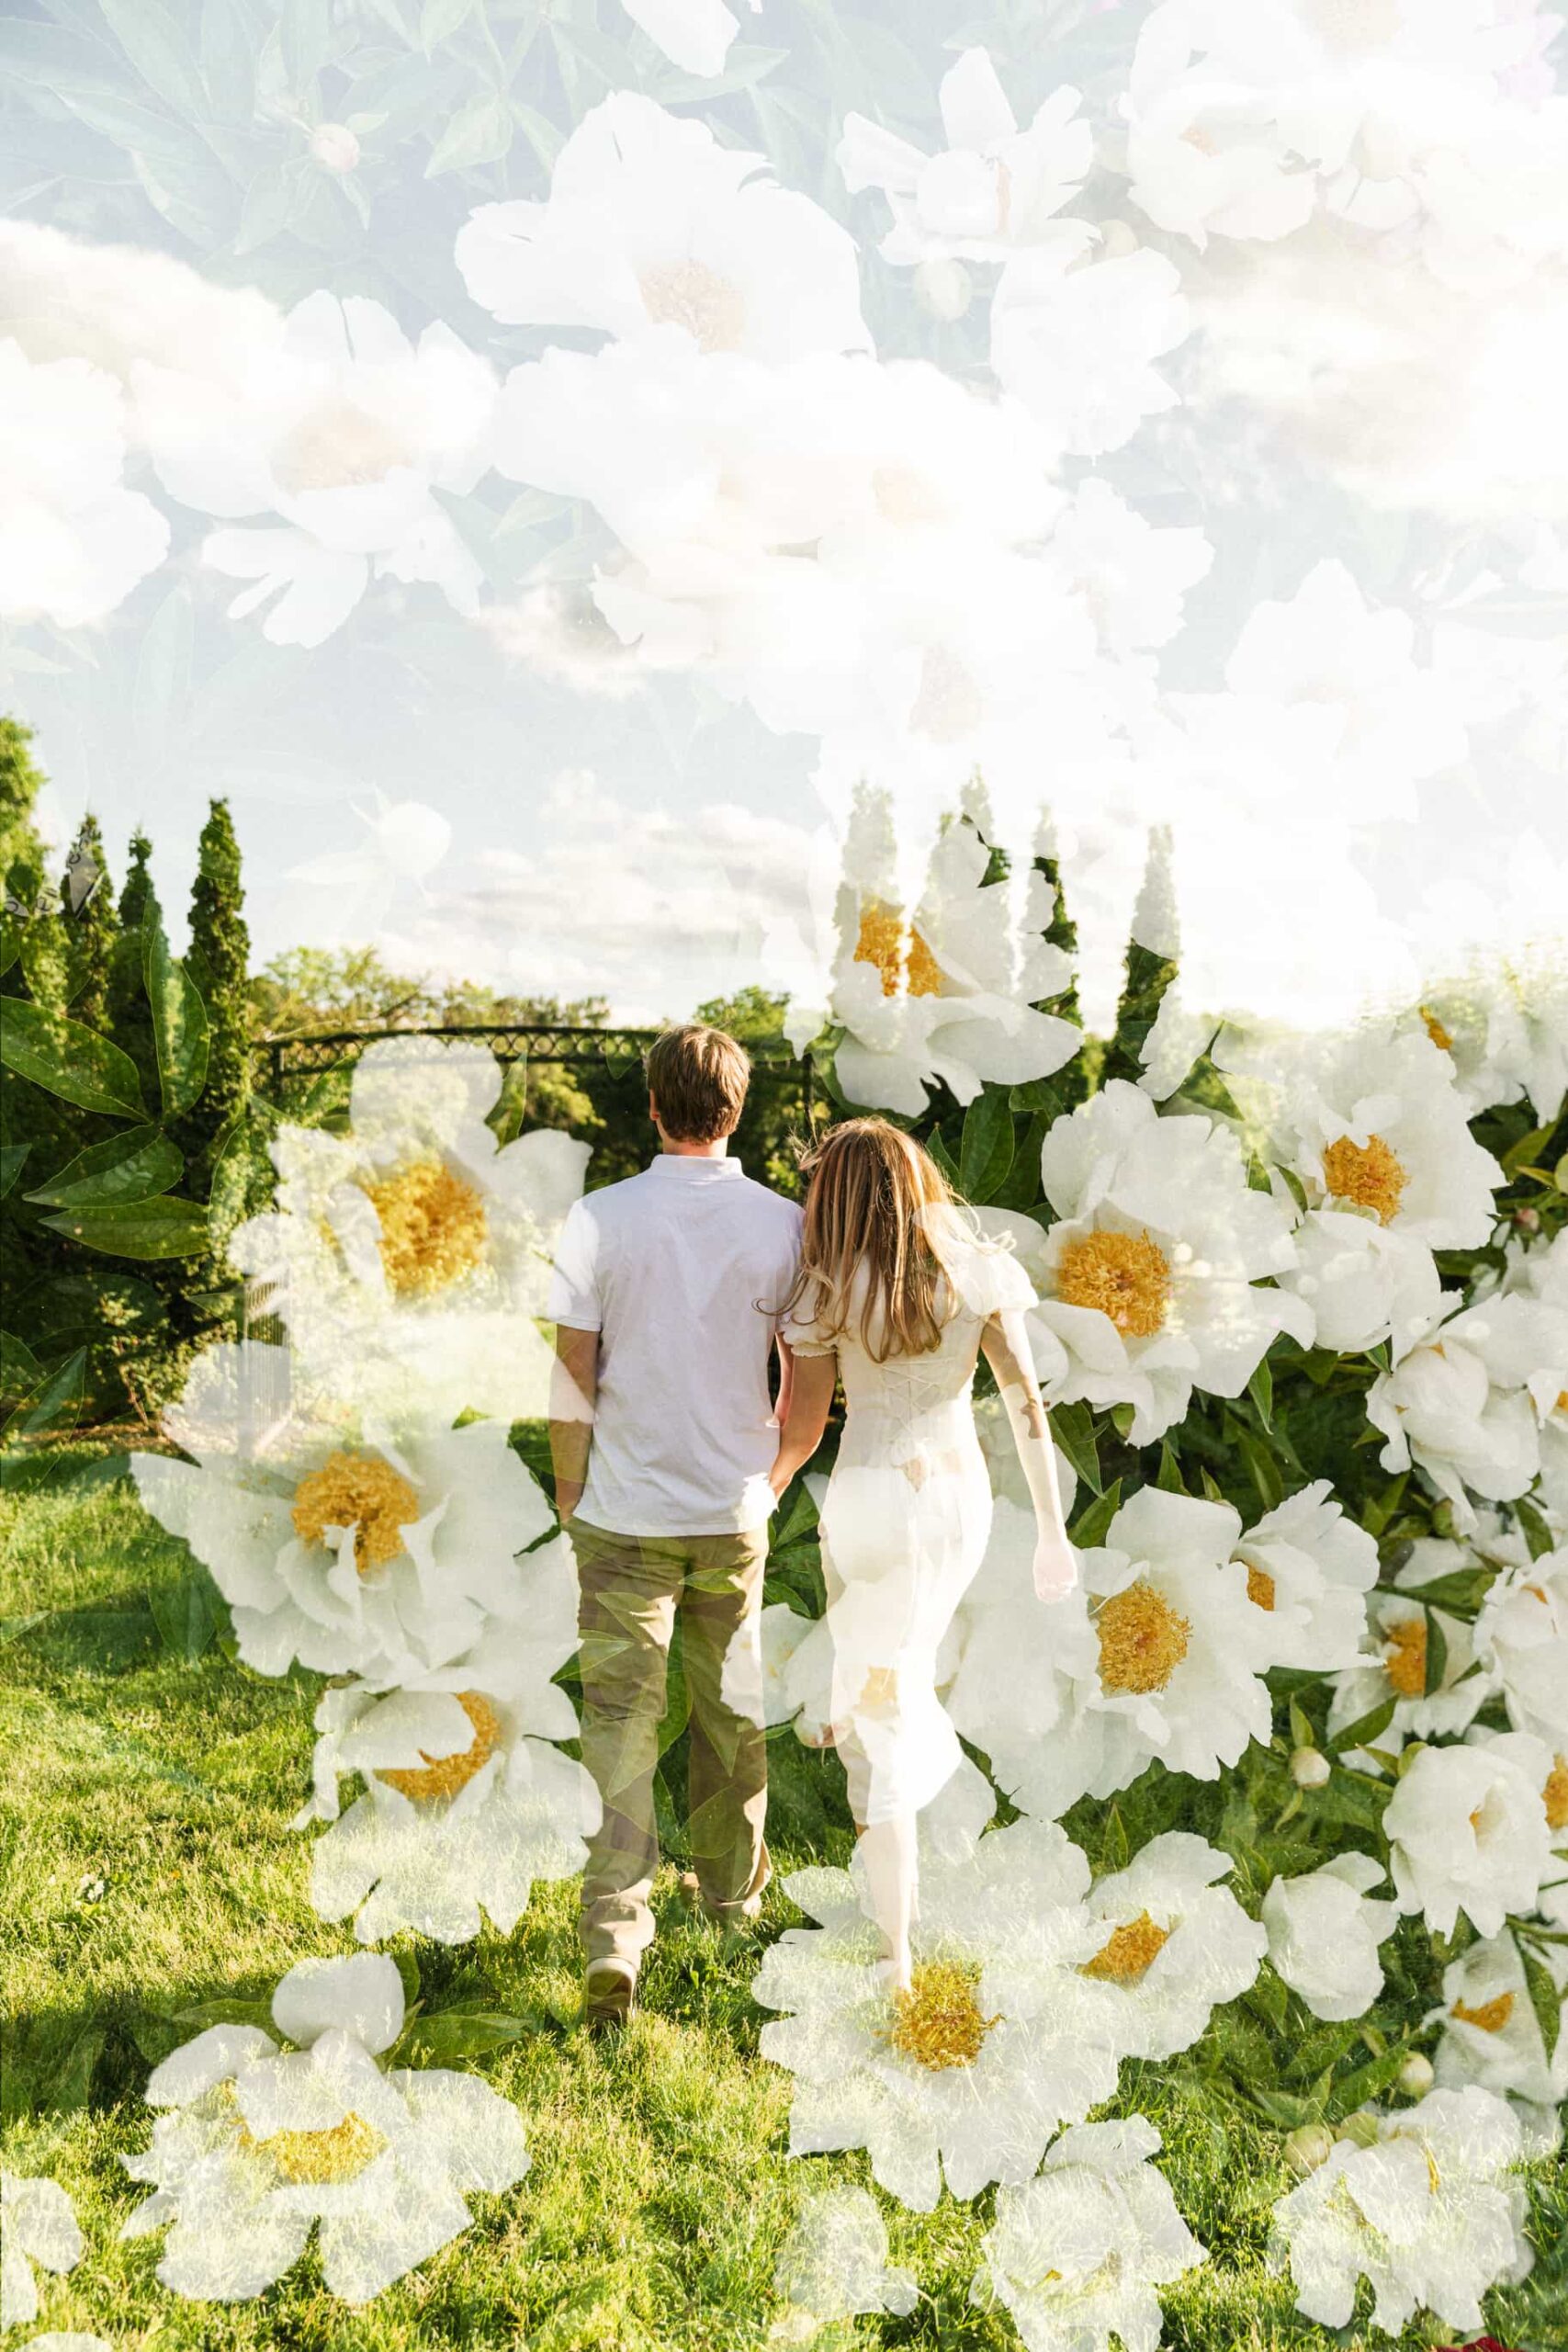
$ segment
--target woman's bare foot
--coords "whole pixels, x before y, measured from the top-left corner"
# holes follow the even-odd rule
[[[845,1724],[829,1723],[820,1724],[808,1730],[803,1727],[797,1727],[801,1744],[814,1749],[825,1749],[836,1747],[847,1736],[849,1726]]]

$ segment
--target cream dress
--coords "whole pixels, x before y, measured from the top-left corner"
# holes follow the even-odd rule
[[[985,1325],[994,1314],[1025,1310],[1037,1302],[1028,1279],[1011,1256],[963,1232],[942,1247],[953,1272],[937,1284],[937,1312],[948,1315],[937,1350],[876,1361],[859,1337],[865,1278],[858,1272],[850,1294],[847,1329],[831,1338],[803,1312],[787,1318],[782,1335],[795,1354],[836,1355],[848,1412],[821,1515],[822,1555],[833,1657],[831,1711],[856,1819],[865,1826],[927,1805],[962,1759],[958,1738],[935,1690],[936,1654],[955,1610],[980,1565],[990,1532],[993,1493],[974,1423],[971,1391]]]

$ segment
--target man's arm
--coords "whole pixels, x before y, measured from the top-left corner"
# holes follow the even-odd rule
[[[587,1473],[596,1400],[599,1332],[561,1324],[558,1325],[549,1407],[549,1438],[558,1512],[563,1525],[571,1518],[580,1503]]]

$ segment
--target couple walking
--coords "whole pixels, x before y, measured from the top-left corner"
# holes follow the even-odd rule
[[[550,1431],[558,1509],[572,1535],[581,1577],[581,1751],[604,1803],[581,1890],[587,2019],[597,2029],[621,2021],[633,2007],[639,1961],[654,1932],[649,1895],[658,1857],[653,1790],[671,1634],[680,1614],[690,1713],[689,1834],[696,1899],[719,1922],[756,1917],[768,1874],[764,1726],[726,1702],[723,1688],[761,1690],[760,1614],[769,1515],[821,1442],[839,1380],[848,1414],[821,1516],[822,1559],[834,1656],[830,1737],[845,1765],[871,1914],[882,1935],[890,1991],[908,1987],[918,1816],[960,1760],[959,1743],[933,1687],[937,1647],[988,1540],[992,1494],[971,1410],[971,1383],[983,1349],[1005,1404],[1036,1515],[1035,1590],[1060,1599],[1075,1580],[1048,1430],[1022,1324],[1033,1293],[1013,1258],[983,1238],[927,1152],[895,1125],[871,1117],[832,1126],[810,1154],[805,1211],[749,1179],[728,1151],[750,1076],[745,1050],[725,1033],[694,1025],[662,1034],[648,1055],[650,1110],[661,1149],[646,1172],[581,1198],[562,1227],[547,1310],[558,1329]]]

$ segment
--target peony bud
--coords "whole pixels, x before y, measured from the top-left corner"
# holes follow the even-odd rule
[[[1127,258],[1139,249],[1140,240],[1134,229],[1125,220],[1113,218],[1103,221],[1097,258],[1102,261],[1111,261]]]
[[[324,169],[338,175],[351,173],[361,161],[361,148],[356,135],[344,125],[330,122],[320,125],[311,135],[310,148],[312,157]]]
[[[919,262],[913,275],[917,297],[930,316],[945,322],[954,322],[964,315],[971,303],[972,287],[968,272],[961,260],[945,257],[931,257]]]
[[[1307,1747],[1295,1749],[1289,1759],[1292,1777],[1298,1788],[1304,1790],[1321,1789],[1330,1779],[1332,1768],[1328,1758],[1314,1747]]]
[[[1334,2134],[1321,2123],[1311,2123],[1297,2128],[1289,2134],[1284,2144],[1285,2159],[1292,2171],[1303,2177],[1317,2168],[1328,2159],[1334,2145]]]
[[[1411,2098],[1421,2098],[1431,2089],[1435,2079],[1434,2068],[1429,2059],[1420,2052],[1413,2052],[1405,2059],[1396,2078],[1399,2090]]]
[[[1347,2140],[1363,2149],[1376,2145],[1380,2137],[1379,2119],[1375,2113],[1367,2109],[1360,2109],[1344,2120],[1337,2128],[1337,2138]]]
[[[1513,1214],[1513,1222],[1517,1228],[1532,1236],[1540,1232],[1541,1220],[1539,1210],[1529,1204],[1518,1205]]]

